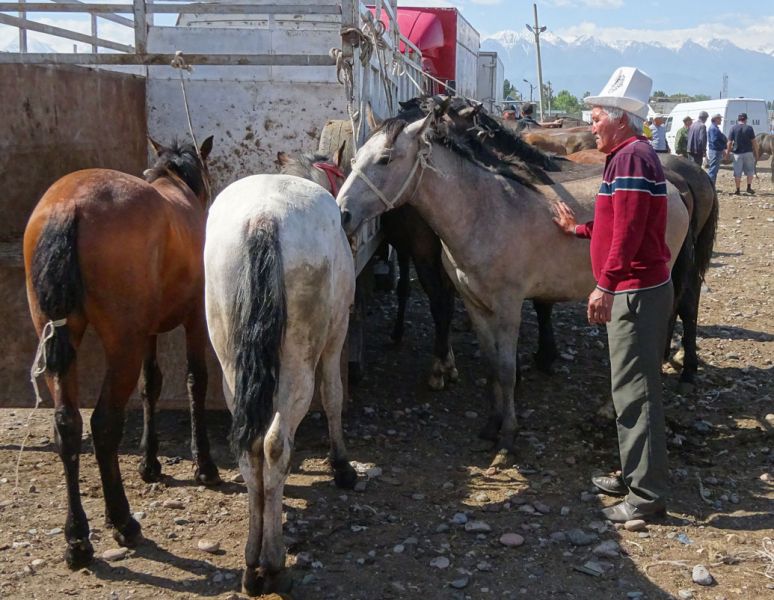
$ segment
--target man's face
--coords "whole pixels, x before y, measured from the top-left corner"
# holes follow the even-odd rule
[[[691,118],[689,118],[684,121],[684,123],[685,127],[690,128],[693,122]]]
[[[619,120],[612,120],[604,109],[598,106],[593,108],[591,115],[592,123],[592,132],[596,138],[597,149],[606,154],[610,153],[612,149],[631,135],[631,132],[626,121],[626,116],[622,116]]]

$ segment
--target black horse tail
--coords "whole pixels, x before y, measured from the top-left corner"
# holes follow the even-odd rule
[[[233,317],[230,338],[235,357],[235,385],[231,441],[232,447],[237,454],[248,451],[256,440],[263,436],[270,424],[274,410],[273,399],[278,383],[281,364],[280,355],[287,319],[286,298],[282,256],[277,222],[273,218],[252,221],[245,245],[246,254],[240,274],[232,313]]]
[[[78,220],[75,210],[55,212],[46,223],[38,240],[31,260],[31,272],[32,286],[41,312],[51,321],[64,319],[76,311],[82,311],[83,307],[84,287],[77,253],[78,233]],[[62,377],[65,373],[75,357],[75,349],[70,342],[69,329],[65,326],[55,326],[51,336],[45,342],[46,367],[48,371]]]
[[[713,249],[719,217],[719,204],[716,192],[713,192],[713,204],[709,215],[704,225],[698,233],[695,245],[695,264],[702,281],[709,266]]]

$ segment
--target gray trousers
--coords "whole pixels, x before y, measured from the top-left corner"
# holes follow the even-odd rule
[[[669,283],[652,289],[615,295],[612,310],[612,320],[607,325],[611,371],[612,396],[617,418],[618,441],[623,478],[630,491],[625,500],[636,506],[657,509],[664,506],[669,484],[664,416],[662,398],[661,365],[666,343],[668,320],[673,307],[673,285]]]

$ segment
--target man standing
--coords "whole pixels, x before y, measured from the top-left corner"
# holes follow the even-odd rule
[[[521,105],[521,112],[522,116],[521,121],[523,128],[541,128],[541,125],[533,118],[534,105],[530,103],[525,103]]]
[[[660,114],[653,117],[653,124],[651,127],[652,134],[650,142],[654,149],[658,153],[669,153],[669,147],[666,138],[665,117]]]
[[[623,67],[617,70],[599,96],[584,99],[592,106],[592,131],[596,137],[598,149],[607,154],[602,184],[596,198],[594,221],[577,225],[572,209],[562,202],[556,202],[554,220],[564,233],[591,239],[591,262],[597,285],[589,297],[587,313],[590,324],[607,324],[613,401],[616,410],[622,475],[618,477],[593,477],[592,482],[606,494],[626,497],[622,502],[602,511],[607,519],[617,522],[663,514],[669,481],[664,417],[662,403],[661,360],[667,339],[667,321],[672,309],[673,292],[668,265],[670,254],[665,242],[667,207],[666,183],[661,164],[654,150],[641,133],[652,83],[651,78],[637,68]]]
[[[720,166],[721,160],[727,156],[727,146],[728,140],[721,130],[720,125],[722,121],[722,114],[715,114],[711,120],[711,124],[708,129],[707,137],[708,139],[707,145],[708,159],[708,174],[714,187],[716,183],[717,174]]]
[[[740,113],[736,124],[732,128],[728,137],[727,149],[733,153],[733,168],[736,187],[735,195],[740,195],[740,188],[742,172],[747,176],[747,194],[755,194],[751,186],[752,181],[755,170],[755,158],[758,154],[754,130],[747,123],[747,113]]]
[[[703,160],[706,153],[707,140],[706,123],[709,116],[706,111],[701,111],[698,116],[698,120],[692,124],[688,132],[688,153],[697,165],[702,166]]]
[[[677,131],[675,141],[675,150],[677,154],[688,158],[688,131],[693,122],[691,116],[686,116],[683,120],[684,125]]]

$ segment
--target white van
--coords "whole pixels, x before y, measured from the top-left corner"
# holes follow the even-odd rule
[[[745,112],[748,116],[747,124],[751,126],[756,134],[768,131],[768,114],[766,102],[760,99],[736,98],[725,98],[705,101],[677,104],[670,113],[665,124],[667,131],[666,139],[673,154],[675,151],[675,139],[677,131],[683,126],[683,119],[687,116],[691,116],[695,122],[700,112],[705,111],[710,115],[706,123],[708,127],[712,116],[719,113],[723,116],[720,127],[726,137],[737,120],[738,114]]]

